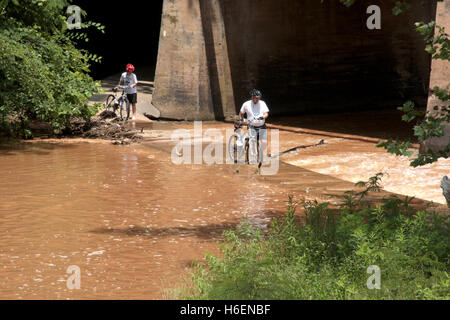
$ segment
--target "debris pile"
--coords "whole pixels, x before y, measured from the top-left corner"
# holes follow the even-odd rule
[[[80,136],[84,138],[113,140],[113,144],[120,145],[127,145],[142,140],[142,136],[139,135],[139,132],[128,127],[126,122],[120,120],[114,112],[109,111],[105,111],[88,121],[81,119],[75,119],[71,121],[71,136]]]

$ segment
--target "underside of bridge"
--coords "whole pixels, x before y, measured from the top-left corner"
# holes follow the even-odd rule
[[[87,12],[87,16],[82,19],[97,22],[105,25],[105,33],[103,34],[90,28],[89,36],[90,42],[80,44],[90,52],[102,56],[102,62],[91,64],[91,74],[97,79],[103,79],[123,71],[128,63],[133,63],[136,67],[139,80],[153,81],[158,52],[158,45],[160,34],[162,4],[164,0],[152,0],[149,6],[136,1],[125,5],[123,1],[115,0],[104,1],[78,0],[73,2]]]
[[[391,13],[396,0],[360,0],[348,9],[336,0],[323,1],[315,0],[163,0],[158,59],[156,70],[153,103],[160,111],[163,118],[190,120],[203,120],[222,119],[235,115],[242,103],[249,99],[248,92],[253,88],[261,89],[272,114],[295,114],[387,108],[396,108],[407,100],[413,100],[423,107],[427,104],[431,65],[430,55],[424,51],[425,44],[422,38],[415,30],[414,23],[418,21],[428,22],[436,18],[436,2],[432,0],[413,1],[411,10],[407,14],[395,16]],[[370,5],[378,5],[381,9],[381,30],[368,30],[366,23],[368,18],[367,9]]]

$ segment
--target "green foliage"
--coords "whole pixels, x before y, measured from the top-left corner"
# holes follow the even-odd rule
[[[355,0],[340,0],[341,3],[348,7],[349,7],[355,3]]]
[[[392,9],[392,13],[397,16],[410,10],[411,9],[411,5],[407,2],[405,1],[399,2],[401,1],[397,1],[395,4],[394,8]]]
[[[450,48],[450,42],[444,28],[440,26],[436,25],[435,21],[430,21],[432,22],[426,23],[420,22],[416,23],[416,30],[424,37],[426,44],[425,50],[432,55],[432,59],[450,60],[450,56],[449,52]]]
[[[445,129],[450,121],[450,109],[444,106],[441,107],[435,106],[433,114],[422,111],[416,110],[413,102],[409,101],[397,109],[404,112],[402,120],[409,123],[415,120],[418,122],[414,127],[414,134],[419,141],[425,141],[428,139],[435,137],[441,137],[445,135]],[[411,162],[411,166],[417,167],[438,161],[439,158],[447,158],[450,150],[450,142],[445,149],[437,151],[429,150],[417,155]],[[376,147],[384,147],[389,153],[402,156],[412,157],[413,153],[411,150],[413,144],[409,141],[393,141],[393,139],[389,139],[388,141],[378,143]],[[449,99],[448,91],[435,87],[434,91],[436,95],[440,100],[445,101]]]
[[[73,39],[73,35],[78,31],[67,31],[67,19],[64,8],[69,4],[64,0],[28,0],[18,1],[0,0],[0,79],[0,132],[8,134],[28,138],[32,136],[29,127],[30,122],[34,120],[42,121],[51,123],[55,133],[60,133],[69,126],[70,118],[77,117],[88,119],[96,112],[95,108],[88,105],[88,100],[94,93],[99,92],[100,85],[88,75],[91,61],[100,61],[100,57],[78,49]],[[94,27],[102,27],[94,23]]]
[[[224,299],[228,300],[269,299],[441,299],[450,299],[450,282],[448,274],[450,263],[449,218],[422,210],[416,211],[410,206],[411,198],[401,199],[395,196],[383,199],[382,203],[374,206],[355,196],[348,197],[338,209],[330,208],[330,204],[313,201],[302,201],[305,216],[301,219],[294,214],[298,204],[289,197],[287,213],[283,218],[274,220],[269,230],[264,230],[243,222],[235,231],[227,231],[222,248],[223,258],[207,255],[207,266],[199,266],[193,276],[193,287],[183,291],[179,297],[185,299]],[[381,290],[369,290],[366,284],[368,277],[367,268],[374,264],[381,268]],[[375,192],[381,178],[381,174],[359,185]]]
[[[394,154],[398,156],[405,156],[410,157],[414,154],[410,150],[412,146],[411,142],[407,141],[395,141],[391,138],[387,140],[389,141],[383,142],[379,142],[376,147],[382,147],[386,149],[389,153]]]
[[[52,34],[62,31],[66,26],[66,19],[63,13],[65,8],[69,5],[69,1],[63,0],[0,0],[0,16],[4,19],[11,19],[21,24],[21,25],[31,27],[47,34]]]

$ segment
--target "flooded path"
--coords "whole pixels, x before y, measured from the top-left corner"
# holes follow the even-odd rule
[[[65,145],[55,144],[34,144],[1,150],[0,163],[2,169],[0,212],[0,297],[4,299],[152,299],[165,297],[163,288],[170,288],[185,275],[193,260],[202,261],[206,252],[217,253],[216,243],[225,229],[235,227],[246,215],[256,223],[265,223],[272,216],[281,214],[285,204],[281,201],[285,196],[281,190],[263,185],[250,170],[237,175],[232,168],[225,166],[173,166],[167,154],[143,147],[128,147],[99,144],[78,143]],[[81,290],[69,291],[66,285],[66,269],[73,264],[81,268]]]
[[[302,198],[328,200],[352,188],[355,181],[367,179],[380,171],[387,171],[389,175],[383,184],[387,191],[407,195],[414,195],[421,199],[444,203],[438,180],[450,171],[449,162],[445,160],[421,169],[408,168],[408,159],[391,157],[384,150],[375,148],[373,143],[280,131],[280,151],[306,145],[312,145],[324,138],[325,144],[315,148],[304,149],[283,155],[278,175],[267,177],[258,176],[254,166],[220,165],[174,165],[171,161],[170,133],[175,129],[192,129],[192,123],[168,123],[138,124],[135,128],[144,130],[145,141],[141,145],[115,146],[108,142],[75,140],[11,144],[0,144],[0,299],[154,299],[173,298],[165,291],[181,283],[181,278],[189,274],[193,261],[204,261],[205,253],[218,253],[217,243],[225,229],[235,228],[246,216],[252,223],[263,225],[285,212],[287,198],[291,193],[298,201]],[[67,289],[68,268],[75,265],[81,269],[81,290]],[[214,128],[224,130],[233,125],[213,122],[203,124],[203,129]]]

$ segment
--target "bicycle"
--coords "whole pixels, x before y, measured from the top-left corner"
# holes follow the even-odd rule
[[[235,133],[230,137],[228,147],[230,158],[234,163],[261,164],[263,163],[263,151],[260,143],[258,139],[256,131],[250,129],[252,125],[253,121],[245,121],[239,120],[235,125]],[[247,127],[247,131],[242,131],[243,126]],[[242,158],[245,154],[245,160]]]
[[[117,90],[114,88],[113,90],[114,94],[112,94],[107,97],[106,104],[106,111],[110,111],[111,108],[113,113],[117,113],[117,110],[120,110],[119,114],[121,122],[122,121],[124,120],[123,114],[125,113],[125,109],[124,104],[126,107],[126,120],[127,122],[130,116],[130,104],[127,95],[125,91],[131,87],[129,86],[118,85],[117,88],[122,89],[122,94],[118,98],[116,95]]]

